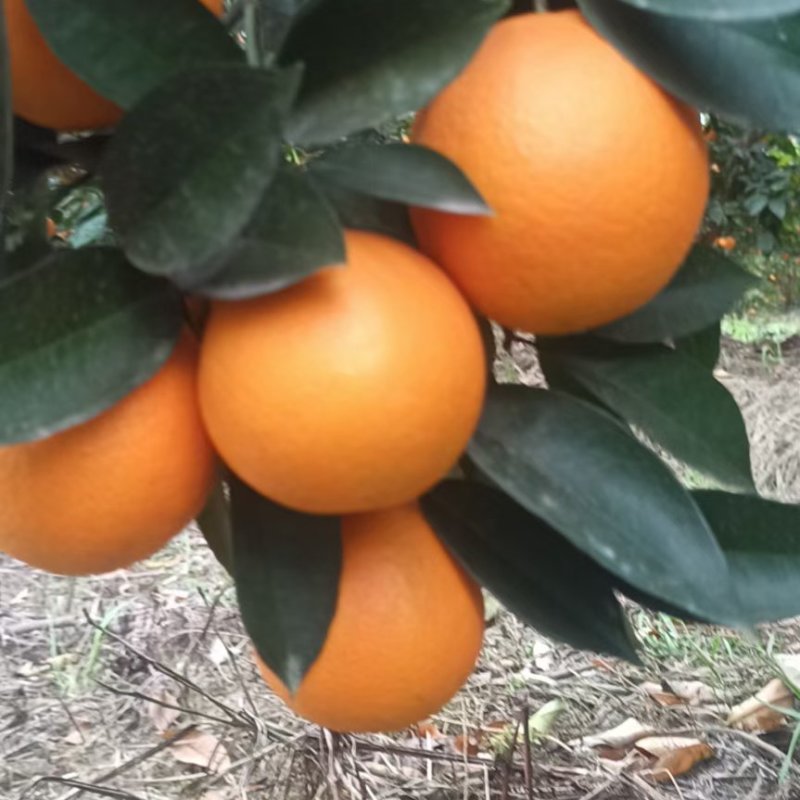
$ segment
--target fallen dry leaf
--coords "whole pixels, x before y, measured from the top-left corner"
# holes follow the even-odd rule
[[[629,748],[622,748],[600,747],[596,749],[596,753],[599,758],[606,761],[618,762],[624,760],[630,752]]]
[[[71,728],[69,732],[64,738],[64,743],[75,746],[86,743],[87,739],[86,734],[91,730],[92,724],[85,720],[75,720],[75,724]]]
[[[788,681],[796,687],[800,687],[800,654],[779,654],[774,657],[776,662],[785,675]]]
[[[663,684],[649,682],[643,683],[640,688],[658,704],[663,707],[669,707],[682,705],[699,706],[711,702],[715,699],[713,690],[701,681],[670,681]]]
[[[215,637],[209,649],[209,658],[215,665],[219,666],[226,662],[229,658],[228,650],[223,642],[219,637]]]
[[[794,703],[794,696],[781,679],[774,679],[755,695],[736,706],[730,713],[726,723],[731,727],[752,733],[766,733],[777,730],[787,724],[787,718],[774,707],[785,708],[791,708]]]
[[[683,699],[676,695],[670,692],[666,692],[660,684],[654,683],[644,683],[640,688],[656,703],[662,707],[671,707],[685,704]]]
[[[423,739],[429,739],[436,740],[441,738],[442,736],[436,724],[430,721],[424,721],[419,723],[415,727],[415,732],[417,737]]]
[[[158,703],[164,703],[168,705],[177,705],[178,701],[178,697],[163,689],[153,697],[160,702],[151,702],[147,704],[147,709],[148,715],[154,726],[157,731],[162,734],[169,730],[179,717],[181,712],[177,709],[169,708]]]
[[[698,764],[714,757],[714,749],[706,743],[698,742],[696,744],[666,753],[658,759],[651,769],[650,776],[654,782],[670,782],[675,778],[686,774]]]
[[[651,736],[654,732],[652,728],[645,726],[634,718],[629,718],[616,727],[603,733],[587,736],[580,740],[585,746],[594,748],[599,747],[605,747],[616,749],[629,747],[644,737]]]
[[[199,766],[214,774],[218,774],[230,768],[231,760],[224,745],[213,735],[199,731],[193,731],[172,744],[169,749],[175,759],[182,763]]]
[[[452,745],[455,752],[472,757],[477,756],[480,750],[482,738],[479,732],[471,732],[471,733],[454,737]]]
[[[537,670],[545,673],[550,671],[554,664],[555,656],[553,647],[550,643],[543,639],[538,639],[534,642],[532,654],[533,658],[533,663]]]
[[[655,758],[660,758],[672,752],[684,749],[695,747],[701,743],[700,740],[688,737],[668,736],[652,736],[638,740],[635,744],[637,749],[642,752]]]
[[[669,680],[667,686],[671,693],[675,695],[691,706],[698,706],[708,703],[712,703],[717,699],[713,689],[702,681],[697,680],[691,681],[673,680]]]

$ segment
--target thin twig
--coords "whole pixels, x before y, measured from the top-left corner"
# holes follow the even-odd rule
[[[143,763],[195,731],[197,727],[193,724],[184,727],[168,738],[110,771],[100,776],[95,780],[95,784],[102,784],[107,782]],[[84,786],[76,788],[62,796],[59,800],[73,800],[87,790]]]
[[[39,619],[22,622],[4,629],[0,628],[0,634],[4,636],[16,636],[34,632],[47,628],[58,628],[78,625],[78,621],[74,615],[64,615],[50,619]]]
[[[188,678],[163,664],[156,661],[128,643],[125,639],[99,624],[87,612],[83,612],[89,624],[96,629],[101,631],[112,640],[120,644],[129,652],[136,656],[144,662],[163,674],[195,692],[221,710],[238,726],[255,730],[257,726],[252,716],[245,712],[238,712],[220,701],[202,689]]]
[[[95,684],[101,688],[115,695],[119,696],[128,697],[159,706],[185,714],[199,717],[206,720],[224,725],[232,725],[235,727],[247,727],[241,724],[235,724],[231,720],[175,704],[152,697],[136,690],[127,690],[112,686],[99,680],[95,679]]]
[[[524,778],[528,800],[533,800],[532,767],[532,751],[530,737],[530,710],[526,703],[522,709],[522,715],[521,724],[523,729],[525,757],[524,766]]]
[[[75,788],[81,792],[88,792],[100,796],[112,798],[116,800],[146,800],[143,798],[125,791],[82,782],[70,779],[49,776],[38,779],[32,786],[30,791],[43,784],[54,783]]]
[[[520,724],[519,719],[515,725],[508,753],[507,752],[504,768],[502,782],[501,800],[507,800],[509,792],[510,780],[517,740],[519,735]]]

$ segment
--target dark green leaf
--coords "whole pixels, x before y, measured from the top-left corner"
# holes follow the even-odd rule
[[[754,194],[746,198],[744,202],[744,209],[750,216],[757,217],[767,206],[769,202],[769,198],[767,196],[760,194]]]
[[[676,339],[674,343],[677,351],[683,355],[694,359],[708,370],[713,370],[719,361],[721,350],[721,324],[717,322],[709,327],[683,338]]]
[[[217,298],[238,299],[280,290],[307,277],[324,266],[345,263],[343,233],[335,211],[303,172],[287,165],[280,169],[265,194],[255,214],[243,232],[230,246],[219,260],[221,267],[215,268],[212,278],[193,287],[198,293]]]
[[[280,63],[286,65],[301,61],[305,66],[303,87],[288,128],[289,140],[302,144],[332,142],[348,134],[377,124],[393,116],[413,111],[428,101],[458,74],[477,48],[489,28],[508,8],[508,0],[386,0],[378,3],[373,0],[321,0],[298,19],[287,38],[280,56]]]
[[[659,345],[644,347],[621,346],[595,341],[587,337],[577,337],[573,339],[540,341],[542,365],[549,380],[551,364],[556,363],[558,374],[565,374],[604,405],[685,463],[728,488],[755,491],[752,477],[747,432],[738,406],[724,386],[717,382],[707,368],[678,352]]]
[[[214,487],[209,494],[204,507],[198,515],[196,521],[203,536],[218,562],[224,567],[229,574],[233,575],[233,539],[230,506],[223,482],[218,480]]]
[[[153,375],[170,355],[182,325],[182,310],[179,296],[167,283],[146,276],[131,267],[117,249],[105,248],[56,251],[33,270],[0,287],[0,437],[2,444],[41,438],[97,416]]]
[[[11,187],[13,167],[12,158],[13,142],[11,88],[9,76],[9,69],[5,25],[4,0],[0,0],[0,270],[2,267],[5,249],[2,245],[4,241],[5,219],[5,209],[8,193]]]
[[[752,625],[800,615],[800,506],[783,504],[752,496],[738,495],[712,491],[694,492],[695,500],[705,515],[728,560],[744,621]]]
[[[690,335],[706,328],[719,320],[745,292],[756,284],[756,279],[744,271],[732,260],[709,247],[699,246],[693,249],[685,263],[669,285],[652,301],[630,315],[596,330],[596,335],[622,342],[643,343],[660,342]]]
[[[666,602],[628,584],[623,581],[617,580],[615,585],[618,592],[646,609],[689,622],[704,624],[714,624],[715,620],[707,618],[702,618],[689,612],[685,609],[678,605]]]
[[[733,591],[724,557],[698,508],[665,465],[609,415],[591,405],[560,392],[513,386],[490,387],[483,418],[467,452],[481,470],[521,505],[550,524],[601,565],[630,584],[700,616],[734,622],[738,619]]]
[[[341,523],[337,517],[307,515],[284,508],[261,496],[236,479],[231,481],[231,504],[233,531],[234,575],[243,622],[261,658],[292,692],[298,688],[304,676],[319,655],[335,612],[342,558]]]
[[[769,202],[768,207],[771,213],[779,220],[783,221],[787,213],[787,200],[785,196],[772,198]]]
[[[319,178],[346,188],[382,199],[459,214],[489,214],[490,210],[481,196],[457,166],[436,152],[422,146],[393,143],[389,144],[363,144],[346,146],[334,149],[310,163],[310,171]]]
[[[424,513],[442,540],[470,573],[512,611],[540,632],[578,648],[597,651],[634,661],[638,661],[630,629],[614,593],[614,578],[540,519],[532,515],[500,491],[480,484],[451,481],[441,484],[421,500]]]
[[[176,72],[196,67],[207,67],[214,63],[243,63],[243,54],[217,19],[197,0],[148,0],[131,5],[130,0],[26,0],[27,5],[52,49],[65,64],[101,94],[125,108],[130,108],[150,91]]]
[[[647,72],[674,94],[698,108],[716,113],[743,123],[772,130],[795,130],[800,128],[800,14],[757,21],[722,23],[680,18],[647,12],[633,7],[622,0],[579,0],[580,8],[597,30],[643,70]],[[752,7],[757,9],[761,3],[753,1]]]
[[[264,53],[274,54],[278,52],[295,19],[302,12],[307,11],[320,0],[257,0],[259,43]],[[242,3],[237,6],[243,10],[246,5]],[[237,5],[233,5],[232,12],[236,11]]]
[[[381,200],[331,184],[317,182],[317,186],[322,190],[335,209],[342,225],[348,228],[371,231],[393,237],[413,246],[417,245],[411,224],[407,207],[402,204]]]
[[[623,0],[628,4],[637,8],[665,14],[670,16],[694,18],[703,20],[730,21],[775,17],[800,11],[800,0]]]
[[[281,153],[281,119],[295,92],[298,74],[237,67],[216,67],[180,75],[161,85],[124,118],[106,153],[102,168],[110,220],[130,260],[142,270],[176,279],[198,279],[208,261],[230,243],[253,215],[278,166]]]

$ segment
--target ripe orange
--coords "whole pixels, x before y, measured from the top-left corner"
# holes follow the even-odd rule
[[[668,95],[599,36],[576,11],[514,16],[496,25],[464,72],[418,116],[411,138],[448,156],[471,178],[495,212],[493,217],[477,218],[417,209],[411,213],[421,248],[446,269],[476,308],[503,325],[542,334],[569,334],[607,323],[643,305],[666,285],[684,259],[701,222],[709,190],[708,155],[697,114]]]
[[[729,236],[722,236],[717,238],[713,241],[715,246],[727,252],[731,252],[737,247],[737,241],[735,237]]]
[[[0,550],[31,565],[56,573],[71,575],[101,573],[126,566],[155,552],[192,519],[202,506],[214,475],[214,456],[202,425],[196,399],[196,348],[185,339],[157,374],[107,411],[89,421],[45,439],[0,448]]]
[[[210,436],[228,466],[257,491],[286,506],[312,513],[351,513],[402,504],[415,498],[447,473],[464,449],[476,425],[483,401],[486,365],[480,334],[469,307],[443,272],[412,248],[384,236],[355,231],[346,233],[347,265],[323,270],[306,281],[278,293],[246,301],[214,303],[203,336],[199,382],[201,408]]]
[[[484,629],[482,596],[478,587],[457,565],[431,530],[415,503],[411,505],[343,518],[342,524],[343,562],[336,610],[320,655],[303,680],[294,697],[261,660],[256,659],[265,680],[295,712],[320,725],[342,732],[371,732],[399,730],[435,712],[451,698],[467,678],[479,654]]]
[[[53,52],[39,31],[23,0],[5,0],[5,15],[12,80],[14,113],[31,123],[61,131],[89,130],[114,126],[123,114],[120,108],[96,92],[67,68]],[[209,10],[218,15],[222,13],[224,0],[200,0]],[[131,4],[132,13],[135,13],[135,4]]]

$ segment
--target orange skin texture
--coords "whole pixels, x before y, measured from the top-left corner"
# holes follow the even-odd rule
[[[477,424],[485,392],[485,356],[479,331],[468,305],[442,271],[420,253],[394,239],[353,230],[346,234],[347,265],[329,268],[284,291],[246,301],[213,303],[203,338],[199,380],[201,410],[213,443],[230,468],[257,491],[284,505],[311,513],[354,513],[410,502],[446,475],[462,453]]]
[[[697,114],[668,95],[598,35],[576,10],[515,16],[496,24],[467,68],[416,119],[412,140],[441,152],[462,168],[494,210],[492,217],[469,217],[413,208],[412,219],[421,249],[443,266],[477,309],[506,327],[553,335],[579,332],[618,319],[646,303],[667,284],[687,255],[701,222],[709,192],[709,158]]]
[[[480,651],[484,628],[483,603],[480,589],[445,550],[414,503],[392,509],[345,517],[342,522],[343,562],[337,606],[323,649],[294,696],[257,656],[256,661],[266,682],[297,714],[335,731],[360,733],[401,730],[439,710],[457,692],[472,671]]]
[[[99,94],[66,67],[53,52],[40,32],[24,0],[5,0],[5,11],[13,89],[13,112],[31,123],[60,131],[94,130],[115,126],[124,112],[119,107]],[[200,0],[207,9],[219,16],[223,12],[223,0]],[[135,3],[131,8],[135,14]]]
[[[184,339],[158,373],[104,413],[82,424],[39,441],[0,447],[0,550],[32,566],[63,575],[97,574],[125,567],[156,552],[193,519],[203,506],[214,476],[214,454],[202,425],[196,398],[196,346]]]

